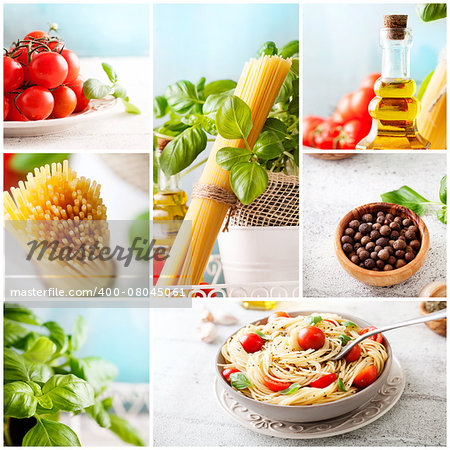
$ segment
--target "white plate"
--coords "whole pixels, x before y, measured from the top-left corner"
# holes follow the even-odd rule
[[[95,99],[91,100],[88,109],[82,112],[73,114],[65,118],[41,120],[37,121],[4,121],[4,137],[22,137],[41,136],[53,134],[61,132],[71,128],[86,120],[98,118],[104,112],[109,110],[115,106],[118,100],[113,97],[108,97],[104,99]]]
[[[390,410],[400,398],[405,386],[405,376],[398,360],[394,357],[389,374],[384,385],[380,389],[378,393],[372,400],[356,410],[337,418],[319,422],[305,423],[295,423],[276,421],[258,414],[241,405],[237,399],[221,388],[216,378],[215,383],[215,390],[218,401],[223,408],[234,420],[247,428],[259,433],[275,437],[291,439],[314,439],[334,436],[350,432],[365,426],[378,419]]]

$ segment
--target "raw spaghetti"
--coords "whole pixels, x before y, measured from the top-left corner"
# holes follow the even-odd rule
[[[322,313],[310,316],[280,317],[264,325],[249,325],[232,336],[222,348],[222,354],[227,363],[223,368],[235,368],[246,375],[252,385],[240,391],[246,396],[262,402],[280,405],[311,405],[330,402],[355,394],[358,390],[353,384],[355,377],[366,367],[375,365],[378,376],[382,373],[388,355],[383,344],[369,338],[360,343],[361,353],[358,359],[349,363],[344,358],[336,361],[330,361],[331,357],[339,353],[343,346],[341,336],[345,335],[352,339],[359,337],[360,328],[338,315]],[[314,325],[322,330],[325,335],[325,341],[322,347],[317,350],[311,349],[303,350],[297,340],[299,329],[312,325],[307,319],[317,315],[321,320]],[[248,354],[239,340],[244,336],[257,330],[268,337],[260,351]],[[269,377],[273,382],[296,383],[300,386],[295,392],[288,394],[271,390],[265,384],[265,377]],[[309,387],[310,383],[328,374],[336,374],[336,380],[325,388]]]

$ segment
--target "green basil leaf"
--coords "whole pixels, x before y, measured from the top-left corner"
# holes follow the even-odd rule
[[[341,342],[344,347],[351,339],[352,338],[346,335],[342,334],[339,337],[339,339]]]
[[[231,90],[234,90],[237,84],[234,80],[218,80],[209,83],[205,86],[204,90],[205,98],[208,99],[212,95],[222,94]]]
[[[424,4],[417,4],[416,9],[418,16],[425,22],[435,21],[439,19],[446,18],[447,14],[447,3],[426,3]]]
[[[291,99],[289,103],[288,110],[289,114],[293,115],[294,116],[298,116],[299,110],[299,96],[294,94],[293,98]],[[298,84],[294,84],[294,89],[295,91],[295,86],[298,86]]]
[[[278,54],[278,50],[275,43],[272,41],[266,41],[258,51],[256,56],[260,57],[266,55],[271,56],[276,55]]]
[[[230,376],[230,385],[239,390],[241,390],[251,386],[251,383],[245,373],[239,372],[235,372],[237,373],[232,373]]]
[[[290,395],[296,392],[300,389],[300,385],[297,383],[292,383],[289,387],[283,390],[279,391],[279,393],[286,395]]]
[[[4,351],[4,382],[15,381],[27,381],[46,382],[53,374],[52,370],[46,365],[34,364],[26,360],[23,356],[16,353],[13,349],[5,348]]]
[[[83,93],[87,99],[101,99],[105,97],[110,94],[112,90],[111,86],[105,85],[99,80],[91,78],[84,82],[83,87]]]
[[[44,336],[41,336],[31,345],[23,355],[25,358],[34,363],[44,363],[51,359],[53,355],[57,350],[56,345],[48,338]]]
[[[216,161],[219,166],[225,170],[230,171],[234,164],[241,162],[247,162],[250,160],[251,154],[247,149],[227,147],[218,150],[216,157]]]
[[[428,74],[422,82],[416,96],[419,101],[421,101],[423,96],[425,92],[434,73],[434,70]]]
[[[102,405],[106,411],[110,410],[112,408],[113,402],[113,398],[111,397],[107,397],[101,401]]]
[[[56,344],[57,348],[60,353],[64,353],[68,347],[68,339],[62,327],[60,327],[57,323],[53,321],[48,321],[42,325],[50,331],[49,339]]]
[[[129,102],[129,101],[122,98],[121,100],[125,108],[125,112],[129,113],[130,114],[141,114],[141,112],[139,108],[133,104]]]
[[[278,119],[274,118],[268,118],[265,123],[262,131],[269,131],[277,135],[280,139],[285,139],[283,138],[289,137],[289,135],[287,131],[287,126],[285,123]]]
[[[161,127],[155,129],[153,133],[160,137],[175,137],[181,134],[185,130],[190,126],[184,123],[179,120],[172,120],[167,122]]]
[[[292,64],[290,69],[294,74],[297,77],[299,77],[299,58],[297,57],[292,59]],[[297,84],[298,86],[298,83]]]
[[[209,117],[203,116],[202,118],[201,125],[202,127],[205,131],[206,132],[211,135],[217,135],[217,131],[215,125],[215,121]]]
[[[297,148],[299,147],[295,148],[293,153],[294,159],[294,161],[297,167],[299,167],[299,148]]]
[[[15,171],[21,173],[27,173],[33,171],[36,167],[40,167],[55,162],[61,162],[69,158],[70,154],[68,153],[49,153],[45,154],[39,153],[15,153],[8,162],[9,167]],[[29,311],[29,315],[36,317],[31,311],[18,305],[14,305],[17,310]]]
[[[385,193],[381,195],[381,199],[385,202],[397,204],[404,206],[412,210],[420,216],[420,215],[424,214],[430,201],[426,199],[408,186],[403,186],[396,190]]]
[[[27,334],[27,335],[23,337],[20,341],[16,342],[15,347],[17,348],[25,351],[29,349],[37,339],[39,339],[42,335],[39,333],[33,331],[28,333]]]
[[[109,415],[103,406],[102,402],[97,401],[95,404],[85,409],[85,411],[91,418],[95,420],[100,427],[105,428],[109,428],[111,425],[111,420]]]
[[[338,379],[338,387],[341,391],[346,392],[347,392],[347,390],[345,386],[345,385],[340,377]]]
[[[196,90],[198,95],[201,96],[203,96],[205,87],[206,78],[205,77],[201,77],[196,86]]]
[[[160,159],[160,165],[165,174],[170,176],[178,173],[190,165],[206,147],[207,143],[207,136],[200,126],[188,128],[170,142],[167,145],[162,152]]]
[[[41,321],[37,317],[32,311],[17,304],[13,304],[7,303],[4,308],[4,317],[11,320],[18,322],[25,323],[33,325],[40,325]],[[40,166],[39,164],[33,166],[33,168]]]
[[[259,330],[255,330],[255,334],[256,334],[260,337],[265,340],[271,340],[273,339],[269,336],[263,333]]]
[[[36,411],[37,401],[33,389],[26,383],[22,381],[17,381],[15,382],[9,383],[4,386],[4,415],[7,416],[17,418],[25,418],[32,417]]]
[[[22,442],[22,446],[37,447],[64,447],[81,446],[79,439],[73,430],[69,427],[61,423],[49,420],[44,418],[40,418],[34,427],[30,429],[24,437]]]
[[[270,131],[263,131],[258,138],[253,148],[253,153],[257,155],[259,159],[266,160],[270,160],[276,158],[282,154],[284,150],[284,147],[281,139],[274,133]]]
[[[22,326],[18,323],[9,319],[4,318],[4,327],[3,331],[4,337],[4,346],[9,347],[14,346],[22,339],[28,334],[28,330]]]
[[[244,162],[240,163],[234,164],[230,172],[230,182],[234,192],[240,201],[244,204],[250,204],[265,191],[268,183],[268,176],[266,170],[257,163],[255,162]]]
[[[227,139],[242,139],[247,138],[253,126],[250,107],[242,100],[236,96],[233,95],[226,98],[218,109],[215,120],[218,133],[223,137]]]
[[[129,424],[127,420],[121,418],[114,414],[109,414],[111,422],[110,430],[121,438],[123,442],[129,443],[136,446],[145,446],[145,443],[141,437],[137,429],[133,427]]]
[[[314,315],[308,316],[303,320],[307,323],[311,325],[315,325],[319,323],[323,320],[321,316],[316,314]]]
[[[53,403],[50,397],[46,396],[39,396],[41,397],[37,397],[37,401],[40,407],[41,407],[40,411],[42,411],[42,409],[47,410],[52,410],[53,408]]]
[[[169,106],[167,101],[165,97],[163,96],[156,96],[154,99],[153,103],[153,107],[154,117],[157,118],[161,118],[167,115]]]
[[[165,91],[164,97],[165,96],[169,105],[173,111],[183,115],[192,112],[200,112],[199,107],[201,103],[197,95],[196,87],[189,81],[181,80],[178,82],[168,86]]]
[[[299,54],[299,41],[297,40],[293,40],[288,43],[279,49],[278,54],[280,56],[284,58],[288,58]]]
[[[116,98],[127,99],[127,93],[125,87],[121,86],[123,85],[116,84],[114,87],[114,92],[111,94]]]
[[[217,112],[224,101],[227,99],[228,95],[218,94],[215,94],[208,96],[203,107],[203,115],[215,121]]]
[[[441,179],[440,184],[439,195],[440,201],[444,204],[448,203],[447,202],[447,177],[446,175]]]
[[[354,323],[350,321],[345,321],[341,323],[343,324],[342,325],[346,327],[354,327],[358,328],[358,326]]]
[[[88,333],[86,320],[82,316],[78,316],[75,321],[73,328],[73,330],[70,341],[70,347],[72,352],[76,352],[78,350],[83,346],[86,341]]]
[[[291,68],[286,77],[276,99],[275,103],[285,102],[289,100],[290,97],[294,95],[295,92],[294,83],[298,83],[298,77]]]
[[[94,391],[88,382],[74,375],[70,374],[71,375],[55,375],[48,380],[44,385],[42,389],[43,394],[49,397],[52,401],[54,406],[63,411],[76,411],[90,406],[94,404]]]
[[[115,71],[110,64],[106,63],[102,63],[102,67],[111,82],[113,83],[117,82],[118,77]]]
[[[443,208],[437,211],[437,216],[440,221],[445,224],[447,224],[447,206],[444,206]]]

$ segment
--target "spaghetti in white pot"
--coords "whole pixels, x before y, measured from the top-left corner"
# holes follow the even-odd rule
[[[287,313],[278,312],[269,317],[267,324],[252,324],[240,330],[227,341],[221,352],[226,362],[222,376],[245,396],[262,402],[279,405],[313,405],[331,402],[350,396],[374,382],[383,371],[388,356],[381,333],[366,339],[356,346],[343,359],[335,361],[330,360],[351,340],[367,332],[368,328],[362,329],[356,324],[336,314],[320,313],[304,316],[290,317]]]

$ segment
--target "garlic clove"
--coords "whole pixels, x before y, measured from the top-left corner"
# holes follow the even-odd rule
[[[205,307],[202,311],[200,318],[202,322],[214,322],[214,317],[210,311],[206,308]]]
[[[229,313],[225,312],[219,312],[214,318],[214,323],[218,325],[226,325],[224,326],[230,325],[234,325],[238,323],[238,319],[236,317]]]
[[[200,338],[203,342],[209,343],[212,343],[216,340],[217,336],[217,327],[211,322],[203,322],[199,325],[198,329]]]

